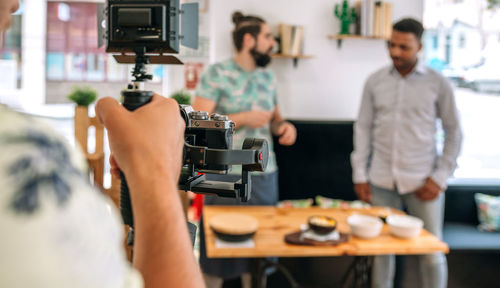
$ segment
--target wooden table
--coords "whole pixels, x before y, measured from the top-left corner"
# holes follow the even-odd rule
[[[351,236],[348,242],[335,246],[312,246],[292,245],[285,242],[284,238],[286,234],[298,231],[301,225],[307,223],[307,217],[314,215],[324,215],[332,217],[337,220],[339,232],[350,233],[350,229],[347,223],[347,217],[355,213],[362,214],[380,215],[387,212],[387,208],[377,207],[361,209],[325,209],[316,207],[310,208],[280,208],[268,206],[207,206],[203,207],[204,226],[206,241],[206,251],[209,258],[272,257],[315,257],[348,255],[355,256],[368,256],[390,254],[402,255],[419,254],[426,254],[438,252],[449,253],[448,245],[424,229],[418,237],[411,239],[403,239],[392,236],[389,232],[389,227],[385,224],[379,237],[371,239],[362,239]],[[216,248],[215,243],[215,236],[209,227],[210,218],[222,213],[241,213],[255,217],[259,223],[259,227],[253,239],[255,244],[254,248]],[[391,210],[391,213],[403,213],[396,210]],[[370,271],[364,271],[365,275]]]
[[[347,217],[355,213],[361,214],[365,213],[376,214],[384,212],[385,208],[377,207],[366,209],[354,209],[344,210],[340,209],[306,208],[281,208],[266,206],[205,206],[203,211],[207,256],[211,258],[254,257],[266,257],[270,256],[283,257],[312,257],[350,255],[361,255],[365,256],[372,255],[395,254],[405,255],[414,254],[427,254],[435,252],[449,253],[449,249],[447,244],[425,230],[417,238],[409,239],[401,239],[390,235],[388,226],[384,225],[381,235],[373,239],[363,239],[352,237],[346,243],[335,246],[303,246],[287,244],[284,240],[284,235],[300,230],[300,225],[306,223],[309,216],[316,215],[323,215],[330,216],[337,220],[339,232],[350,233],[350,229],[347,223]],[[215,248],[215,236],[209,227],[209,222],[212,217],[219,214],[228,212],[245,214],[255,217],[259,223],[259,227],[254,237],[255,247],[251,248]]]

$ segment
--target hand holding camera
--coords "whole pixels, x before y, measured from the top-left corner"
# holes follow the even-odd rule
[[[127,176],[127,180],[131,181],[132,173],[143,172],[148,175],[133,175],[137,177],[151,177],[155,175],[166,176],[177,182],[182,164],[181,152],[184,143],[183,136],[185,124],[179,114],[179,108],[177,102],[155,94],[151,102],[132,113],[127,110],[112,98],[101,99],[96,106],[96,113],[107,129],[114,160],[120,169]],[[152,171],[151,167],[157,167]]]

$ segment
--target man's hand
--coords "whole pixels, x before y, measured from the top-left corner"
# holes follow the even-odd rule
[[[296,140],[297,134],[297,132],[295,126],[289,122],[283,120],[280,124],[273,132],[274,135],[279,136],[279,143],[282,145],[289,146],[294,144]]]
[[[416,191],[416,195],[420,200],[425,201],[429,201],[433,200],[438,197],[439,194],[442,190],[440,186],[429,177],[428,177],[424,185]]]
[[[138,173],[147,173],[155,176],[158,171],[163,177],[170,176],[172,181],[177,182],[181,167],[182,149],[184,141],[183,135],[185,124],[180,116],[179,107],[175,101],[155,94],[151,102],[133,112],[127,110],[112,98],[103,98],[96,104],[96,112],[100,120],[108,130],[108,135],[113,158],[111,162],[115,174],[118,168],[123,171],[128,178]]]
[[[371,203],[371,192],[369,183],[365,182],[367,183],[355,183],[354,188],[355,193],[359,200],[366,201],[364,202]]]
[[[248,112],[243,112],[231,115],[231,119],[234,121],[238,128],[242,126],[247,126],[253,128],[260,128],[270,123],[273,115],[273,111],[246,111]]]

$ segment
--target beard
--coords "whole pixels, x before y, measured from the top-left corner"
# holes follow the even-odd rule
[[[408,69],[412,67],[416,64],[417,60],[418,59],[410,59],[412,60],[403,59],[399,57],[391,57],[394,67],[396,67],[398,69]]]
[[[262,53],[257,51],[255,46],[250,52],[255,62],[256,66],[264,68],[265,67],[271,62],[271,58],[270,53],[272,49],[273,48],[269,49],[267,53]]]

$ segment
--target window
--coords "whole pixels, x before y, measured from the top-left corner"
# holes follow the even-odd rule
[[[47,80],[76,82],[80,81],[103,82],[109,81],[116,82],[125,82],[129,80],[130,65],[118,64],[111,55],[105,53],[105,47],[98,47],[97,14],[97,3],[48,2],[47,7],[47,49],[46,62]],[[162,70],[160,65],[149,65],[148,69],[153,75],[153,83],[161,82]]]
[[[105,67],[107,58],[103,47],[97,48],[97,5],[92,3],[77,3],[49,2],[47,5],[47,44],[46,67],[48,80],[89,81],[103,81],[107,80]],[[120,81],[126,81],[126,76],[125,72],[118,69],[112,72],[120,74],[118,75],[113,75],[113,79]]]
[[[455,172],[454,177],[458,180],[473,179],[477,181],[488,181],[492,179],[500,180],[500,133],[497,132],[500,121],[500,72],[500,37],[500,10],[489,10],[483,1],[469,0],[458,1],[434,0],[425,0],[424,25],[427,31],[438,31],[438,35],[446,35],[446,41],[440,41],[435,49],[431,49],[433,45],[425,45],[424,57],[427,64],[440,71],[448,78],[453,85],[464,135],[461,154],[458,159],[458,167]]]
[[[438,40],[438,35],[434,35],[432,38],[433,43],[433,47],[434,49],[438,49],[438,45],[439,41]]]
[[[0,76],[0,89],[5,90],[15,90],[21,88],[22,72],[22,39],[21,35],[22,29],[22,17],[21,12],[18,12],[12,16],[12,22],[10,28],[2,34],[0,32]]]
[[[466,47],[466,37],[464,33],[461,33],[459,37],[459,39],[458,48],[463,49]]]

